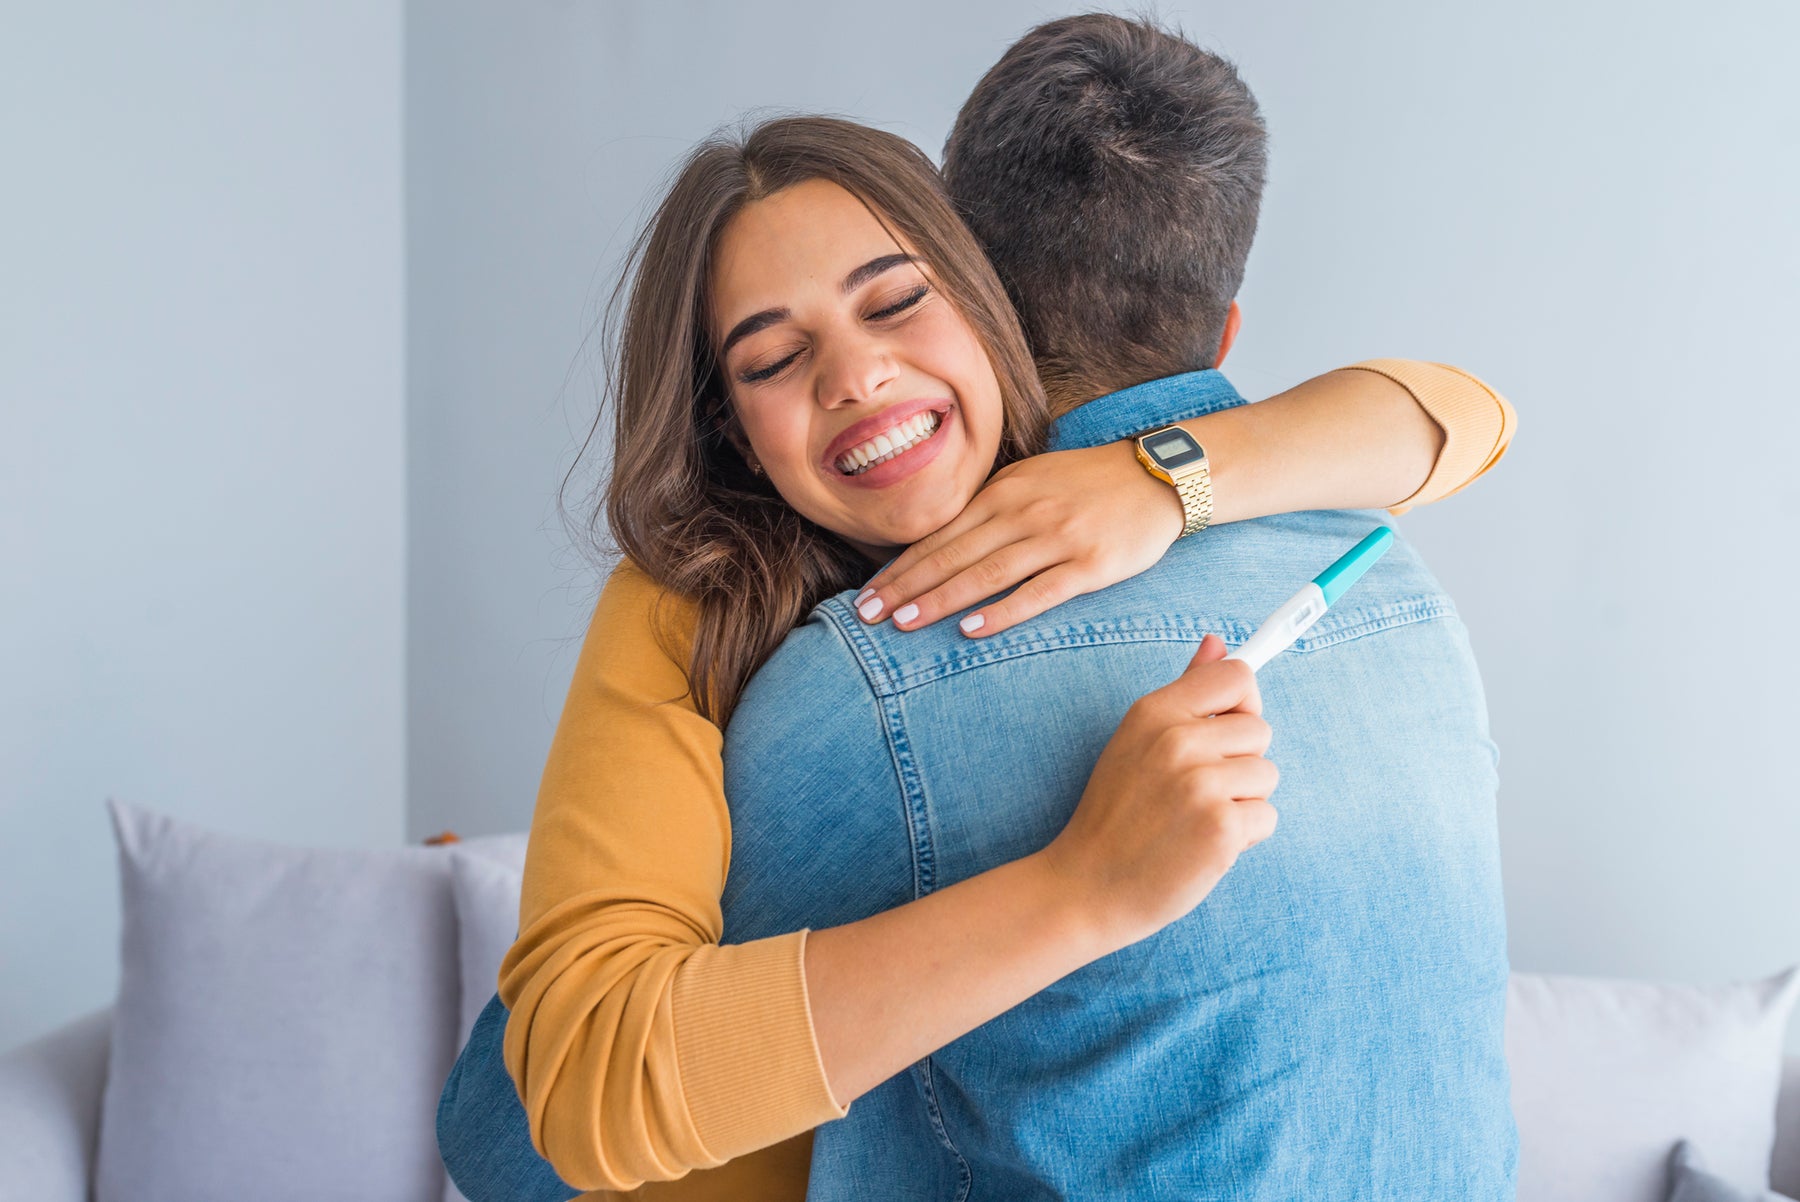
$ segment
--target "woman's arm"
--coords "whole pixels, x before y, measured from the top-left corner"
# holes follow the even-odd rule
[[[606,584],[552,746],[533,821],[521,901],[521,935],[500,966],[500,997],[509,1010],[503,1057],[527,1113],[533,1145],[563,1180],[583,1190],[626,1190],[726,1163],[843,1116],[853,1098],[1081,965],[1149,934],[1198,903],[1242,852],[1274,829],[1273,774],[1253,676],[1211,636],[1183,677],[1132,706],[1063,833],[1046,849],[869,919],[839,927],[723,946],[720,905],[730,838],[717,729],[698,715],[685,695],[685,646],[653,636],[658,604],[677,614],[682,606],[627,564]],[[790,1157],[753,1196],[802,1197]],[[691,639],[691,620],[668,631]]]
[[[592,618],[545,767],[531,826],[521,898],[520,934],[499,969],[499,994],[509,1011],[502,1054],[529,1121],[531,1144],[563,1180],[583,1190],[631,1190],[648,1181],[672,1183],[654,1197],[720,1197],[703,1171],[763,1147],[762,1178],[739,1196],[799,1200],[806,1192],[804,1162],[768,1147],[846,1112],[834,1099],[813,1044],[803,973],[805,932],[723,947],[721,897],[730,846],[719,729],[698,714],[686,694],[685,664],[693,610],[626,562],[607,582]],[[758,1076],[760,1091],[742,1090],[740,1073]],[[736,1162],[724,1172],[735,1180],[746,1168]]]
[[[1374,360],[1322,375],[1257,404],[1238,406],[1179,423],[1207,448],[1214,488],[1214,525],[1308,508],[1387,508],[1397,514],[1460,490],[1500,460],[1517,422],[1511,406],[1482,381],[1451,366],[1407,360]],[[964,618],[965,632],[977,638],[997,633],[1068,599],[1135,575],[1160,559],[1183,528],[1183,510],[1173,489],[1145,472],[1129,439],[1096,447],[1052,452],[1002,468],[956,520],[910,548],[875,576],[857,602],[867,621],[891,616],[903,630],[924,626],[1019,584],[1015,593]]]
[[[1406,388],[1387,375],[1346,368],[1314,378],[1264,402],[1234,407],[1179,423],[1206,446],[1213,468],[1215,525],[1280,513],[1323,508],[1386,508],[1415,496],[1436,465],[1446,440],[1444,430]],[[1173,489],[1146,473],[1136,459],[1134,443],[1127,441],[1093,449],[1132,455],[1131,467],[1160,488],[1178,520],[1183,515]],[[1131,478],[1120,469],[1121,482]]]

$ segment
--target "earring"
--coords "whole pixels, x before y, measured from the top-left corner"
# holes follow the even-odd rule
[[[759,478],[763,476],[763,469],[758,462],[751,460],[748,465],[752,473]]]

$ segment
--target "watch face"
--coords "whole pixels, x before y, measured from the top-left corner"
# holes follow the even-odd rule
[[[1141,444],[1159,467],[1166,471],[1172,471],[1195,463],[1205,457],[1205,451],[1195,439],[1178,427],[1157,432],[1145,438]]]

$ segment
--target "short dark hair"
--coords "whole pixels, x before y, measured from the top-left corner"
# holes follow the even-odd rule
[[[1241,284],[1255,230],[1266,171],[1266,129],[1253,95],[1229,62],[1148,21],[1090,13],[1040,24],[1017,41],[980,81],[958,115],[944,152],[944,174],[952,198],[991,258],[1020,315],[1046,385],[1060,402],[1079,391],[1082,399],[1149,379],[1212,366],[1230,307]]]

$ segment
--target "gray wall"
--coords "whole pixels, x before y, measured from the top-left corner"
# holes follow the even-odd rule
[[[755,107],[837,111],[897,130],[935,153],[965,92],[1016,34],[1067,6],[929,1],[904,10],[835,4],[441,3],[145,15],[126,5],[7,11],[0,37],[0,215],[0,707],[0,1047],[110,995],[117,924],[103,798],[112,793],[229,829],[292,841],[362,844],[523,828],[597,582],[560,533],[553,494],[591,417],[599,370],[585,341],[621,250],[681,152],[715,125]],[[1800,90],[1787,58],[1800,30],[1792,4],[1523,6],[1486,16],[1423,2],[1346,8],[1321,1],[1280,7],[1164,5],[1164,13],[1241,64],[1274,129],[1274,168],[1229,374],[1252,396],[1369,354],[1442,358],[1482,372],[1520,406],[1521,435],[1502,469],[1444,505],[1402,519],[1459,601],[1482,658],[1503,762],[1502,829],[1516,967],[1706,981],[1759,975],[1800,958],[1800,793],[1785,770],[1799,654],[1782,634],[1800,492],[1786,468],[1800,422],[1780,353],[1800,317]],[[1773,615],[1767,637],[1732,636],[1738,611]]]
[[[0,649],[0,1048],[111,999],[117,981],[117,872],[103,799],[113,795],[219,828],[283,841],[391,846],[404,836],[404,431],[400,5],[350,2],[322,5],[9,5],[0,16]]]
[[[1711,981],[1762,974],[1800,959],[1800,793],[1788,768],[1800,652],[1781,632],[1800,579],[1792,552],[1800,492],[1789,469],[1800,421],[1783,351],[1800,319],[1800,84],[1790,61],[1800,15],[1795,5],[1531,4],[1481,12],[1428,3],[1343,6],[1321,1],[1295,5],[1161,5],[1196,38],[1236,59],[1262,101],[1273,131],[1273,175],[1245,292],[1246,327],[1228,373],[1253,396],[1360,357],[1388,354],[1448,360],[1481,372],[1519,405],[1522,432],[1500,471],[1443,505],[1402,519],[1460,603],[1482,659],[1503,763],[1502,834],[1514,963],[1521,969]],[[714,125],[756,105],[838,111],[899,131],[936,153],[958,104],[980,74],[1024,27],[1073,6],[929,1],[903,10],[791,1],[780,6],[415,4],[409,12],[409,200],[412,394],[411,831],[522,829],[594,590],[555,538],[552,492],[592,409],[598,368],[579,352],[618,253],[671,164]],[[1732,636],[1739,610],[1773,622],[1765,637]]]

